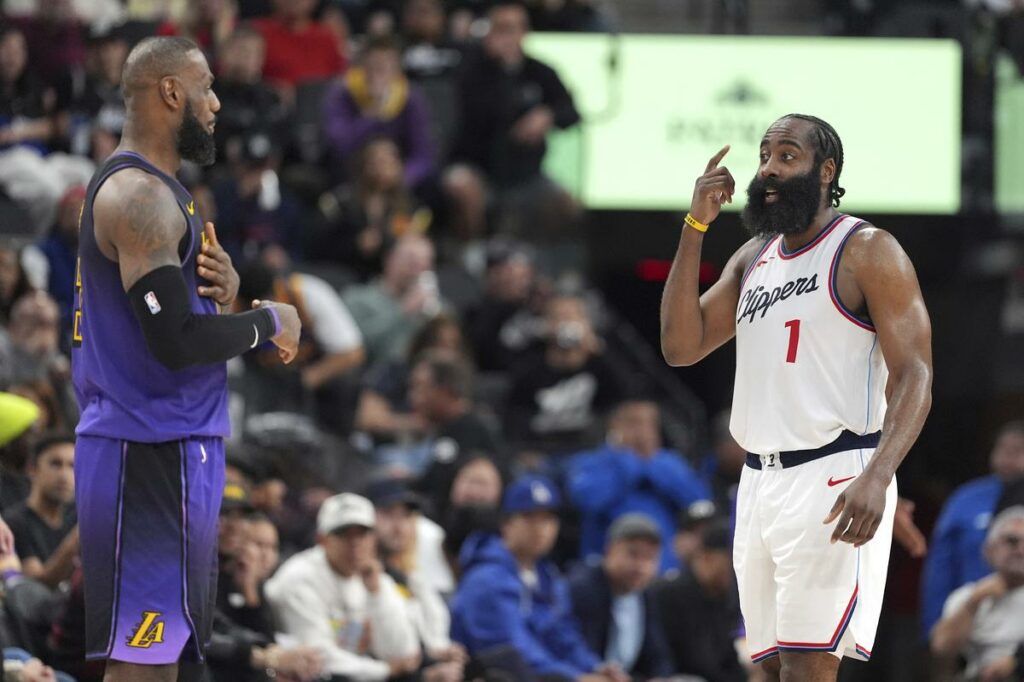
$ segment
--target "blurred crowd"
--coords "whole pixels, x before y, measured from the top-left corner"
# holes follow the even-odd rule
[[[4,0],[0,24],[0,507],[15,536],[15,554],[1,556],[3,669],[16,680],[100,680],[103,663],[84,662],[84,619],[73,469],[77,408],[68,377],[79,218],[91,172],[116,148],[126,114],[120,90],[121,67],[132,45],[151,34],[185,36],[202,47],[216,76],[218,162],[210,168],[183,167],[180,176],[241,274],[238,310],[266,297],[296,305],[304,326],[299,356],[283,367],[272,347],[259,348],[228,364],[233,427],[219,537],[220,571],[216,622],[203,675],[212,680],[570,680],[584,682],[757,679],[744,646],[731,562],[732,512],[745,454],[728,433],[728,413],[708,417],[687,399],[585,280],[579,235],[586,217],[574,197],[543,173],[547,133],[579,124],[580,114],[557,73],[523,49],[529,30],[604,31],[608,20],[591,0],[38,0]],[[1015,679],[1024,640],[1024,499],[1024,423],[1010,423],[992,447],[992,475],[958,490],[939,520],[924,572],[924,628],[943,667],[983,679]],[[917,557],[925,552],[924,538],[908,533],[901,542]]]

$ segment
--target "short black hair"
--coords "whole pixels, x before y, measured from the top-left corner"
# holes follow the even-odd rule
[[[459,329],[460,336],[462,332],[457,319],[447,313],[442,312],[422,324],[414,333],[410,341],[407,358],[410,363],[415,363],[420,356],[434,348],[438,341],[442,332],[445,328],[452,327]]]
[[[1015,434],[1024,436],[1024,419],[1016,419],[1005,423],[998,429],[995,440],[998,440],[1008,434]]]
[[[131,51],[126,59],[122,74],[122,92],[126,102],[138,91],[166,76],[175,74],[185,65],[189,54],[199,49],[195,43],[188,39],[177,37],[158,36],[146,38],[138,43]]]
[[[240,282],[238,294],[239,299],[244,302],[250,302],[254,300],[268,298],[273,295],[276,278],[276,274],[269,266],[259,259],[254,259],[243,264],[238,270]]]
[[[364,44],[360,54],[364,57],[370,53],[376,51],[390,51],[400,55],[402,47],[400,41],[395,37],[391,35],[380,35],[369,38]]]
[[[841,198],[845,195],[846,190],[838,184],[843,167],[844,157],[843,147],[840,137],[832,125],[822,119],[811,115],[796,113],[792,113],[782,117],[786,119],[795,119],[807,121],[813,125],[814,131],[811,138],[815,145],[816,162],[819,163],[829,158],[833,159],[836,167],[834,176],[829,186],[829,199],[832,206],[839,207]]]
[[[468,362],[463,358],[449,351],[437,350],[429,350],[422,354],[416,361],[416,365],[425,365],[430,372],[432,382],[436,387],[448,390],[458,397],[467,399],[472,396],[472,387],[473,381],[472,370]]]
[[[59,431],[57,432],[48,432],[41,435],[35,442],[32,449],[30,460],[31,464],[36,464],[41,456],[51,448],[57,445],[68,444],[74,445],[76,443],[74,433]]]

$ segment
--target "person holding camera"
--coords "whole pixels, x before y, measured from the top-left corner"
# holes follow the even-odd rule
[[[505,432],[522,440],[521,445],[538,448],[553,454],[573,452],[594,444],[599,438],[598,430],[604,412],[619,402],[623,394],[622,384],[601,353],[602,343],[596,333],[584,299],[578,295],[559,294],[550,298],[545,311],[545,339],[538,352],[528,355],[511,369],[511,379]]]

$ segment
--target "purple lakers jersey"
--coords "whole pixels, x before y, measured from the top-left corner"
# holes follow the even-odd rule
[[[134,152],[119,152],[101,166],[89,183],[81,219],[73,324],[72,372],[74,387],[81,411],[77,434],[152,443],[176,440],[193,436],[229,436],[225,362],[170,371],[150,353],[128,297],[123,288],[118,264],[102,254],[96,242],[93,205],[97,192],[111,175],[127,168],[137,168],[162,180],[172,191],[189,226],[179,246],[183,274],[190,293],[192,311],[198,314],[217,314],[216,302],[197,294],[200,279],[195,268],[203,237],[203,224],[190,194],[175,178],[164,173]]]

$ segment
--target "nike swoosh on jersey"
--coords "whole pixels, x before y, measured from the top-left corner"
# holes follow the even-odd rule
[[[254,326],[253,324],[254,333],[255,335],[254,340],[251,346],[250,345],[250,349],[254,348],[259,344],[259,340],[258,329],[255,324]]]
[[[838,485],[847,481],[851,480],[857,476],[850,476],[836,480],[830,477],[827,483],[828,486],[831,487]]]
[[[194,215],[194,211],[195,209],[194,205],[194,201],[188,203],[186,207],[189,214],[190,215]]]

